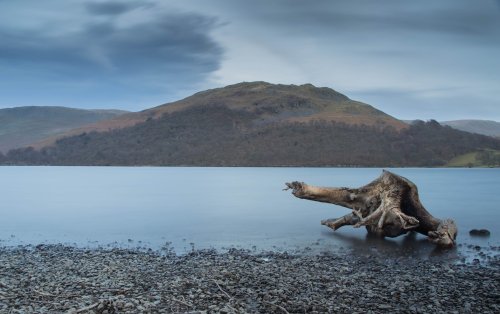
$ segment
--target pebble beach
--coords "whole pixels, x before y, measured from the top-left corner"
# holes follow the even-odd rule
[[[369,255],[321,253],[317,254],[274,252],[256,252],[234,249],[223,252],[212,250],[197,250],[181,255],[168,251],[143,251],[124,249],[87,249],[59,245],[15,246],[0,249],[0,313],[256,313],[500,313],[500,259],[497,253],[486,263],[459,263],[445,259],[418,259],[411,257],[385,257],[381,255]]]

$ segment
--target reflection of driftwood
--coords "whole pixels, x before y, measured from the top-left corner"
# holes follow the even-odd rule
[[[335,204],[353,209],[351,213],[337,219],[322,220],[322,224],[335,230],[346,225],[352,225],[356,227],[365,226],[368,232],[385,237],[395,237],[411,231],[415,231],[428,236],[430,241],[440,246],[449,247],[454,246],[457,230],[454,220],[439,220],[431,215],[420,202],[416,185],[405,178],[384,170],[381,176],[372,182],[360,188],[332,188],[311,186],[301,182],[286,183],[288,189],[292,189],[293,195],[299,198]]]

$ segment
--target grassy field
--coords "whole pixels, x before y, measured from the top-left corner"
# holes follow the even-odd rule
[[[499,167],[498,159],[500,161],[500,151],[496,150],[486,150],[484,151],[480,151],[472,152],[462,155],[456,157],[449,161],[447,165],[449,167]],[[481,157],[481,152],[484,157],[485,151],[489,156],[490,162]]]

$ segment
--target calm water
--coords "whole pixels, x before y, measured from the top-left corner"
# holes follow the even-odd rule
[[[405,237],[383,241],[366,239],[366,230],[344,227],[335,233],[320,224],[320,220],[345,215],[348,209],[331,205],[296,199],[288,192],[283,192],[284,182],[297,180],[316,185],[357,187],[368,183],[380,174],[381,169],[341,168],[140,168],[104,167],[0,167],[0,215],[0,245],[7,246],[20,244],[63,243],[80,246],[106,246],[159,248],[169,241],[177,252],[189,251],[193,245],[197,248],[219,248],[238,247],[250,249],[309,250],[341,250],[370,251],[383,249],[392,252],[415,250],[431,252],[434,247],[422,235],[415,238]],[[453,217],[459,226],[459,252],[472,244],[486,247],[499,245],[500,197],[500,169],[405,169],[392,169],[418,185],[422,202],[432,214],[440,218]],[[471,228],[488,228],[493,235],[487,239],[471,238],[468,233]]]

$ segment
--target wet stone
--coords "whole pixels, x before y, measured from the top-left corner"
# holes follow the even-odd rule
[[[469,231],[469,235],[471,236],[480,237],[489,237],[491,234],[489,230],[485,229],[473,229]]]
[[[418,312],[447,313],[458,312],[497,313],[499,309],[496,303],[500,289],[499,257],[497,251],[483,246],[481,252],[487,252],[491,258],[488,263],[478,260],[470,264],[453,264],[445,260],[421,259],[410,257],[390,257],[371,253],[369,257],[352,254],[346,251],[336,254],[313,254],[309,251],[302,254],[248,251],[233,249],[223,253],[212,250],[196,250],[184,255],[164,255],[160,252],[117,249],[107,250],[103,249],[87,250],[61,246],[42,245],[32,248],[0,248],[0,313],[250,313],[353,313]]]

